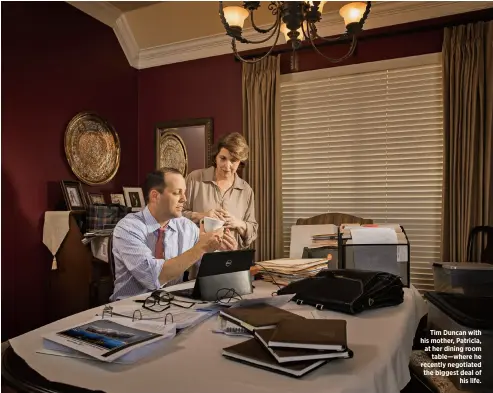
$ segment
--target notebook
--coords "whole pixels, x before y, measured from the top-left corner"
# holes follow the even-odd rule
[[[302,319],[300,320],[283,320],[279,322],[268,343],[269,347],[299,348],[338,351],[343,351],[347,349],[346,321],[334,319]]]
[[[311,360],[300,362],[294,362],[286,364],[279,364],[274,357],[272,357],[259,341],[253,338],[243,342],[223,349],[222,355],[230,359],[267,370],[295,377],[300,377],[314,370],[327,362],[326,360]]]
[[[267,344],[275,331],[275,329],[264,329],[260,330],[256,330],[254,333],[256,337],[261,343],[279,363],[313,360],[343,358],[353,358],[353,352],[348,349],[344,351],[329,351],[313,349],[295,348],[280,348],[276,347],[272,348]]]
[[[220,316],[243,327],[251,332],[256,329],[263,329],[275,327],[281,320],[290,319],[303,320],[306,318],[290,312],[267,304],[261,304],[259,305],[244,307],[232,308],[220,311]]]

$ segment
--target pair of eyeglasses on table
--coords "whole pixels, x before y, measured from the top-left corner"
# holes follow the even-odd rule
[[[192,301],[180,300],[176,299],[174,295],[168,292],[161,290],[156,290],[151,293],[146,299],[140,300],[135,300],[136,303],[142,303],[143,308],[150,311],[159,313],[164,311],[168,309],[172,306],[188,309],[192,308],[197,302]]]
[[[160,313],[168,309],[172,306],[174,306],[185,309],[189,309],[198,304],[208,303],[209,302],[183,300],[182,298],[178,299],[172,294],[166,291],[160,289],[154,291],[146,298],[142,300],[133,300],[137,303],[142,303],[142,307],[145,309],[153,312]],[[224,288],[217,291],[217,298],[215,302],[217,304],[228,306],[232,305],[233,301],[242,300],[242,297],[232,288]]]

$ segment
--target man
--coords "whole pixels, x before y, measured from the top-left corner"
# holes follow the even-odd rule
[[[142,211],[129,214],[119,221],[113,232],[113,253],[115,264],[115,286],[111,301],[145,293],[157,289],[163,285],[172,285],[182,281],[184,272],[197,264],[205,253],[221,250],[237,250],[237,242],[228,230],[221,229],[208,233],[202,231],[190,220],[181,216],[185,201],[186,183],[180,172],[171,168],[164,168],[147,175],[144,186],[144,197],[147,205]]]

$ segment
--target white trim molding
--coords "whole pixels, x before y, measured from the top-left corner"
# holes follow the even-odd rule
[[[139,48],[132,31],[124,15],[109,2],[91,1],[82,2],[76,1],[69,3],[104,23],[113,28],[127,58],[131,66],[142,69],[231,53],[231,38],[225,34],[215,35],[148,48]],[[380,1],[374,3],[368,19],[365,24],[365,30],[429,19],[485,9],[493,7],[493,2],[489,1]],[[323,20],[316,25],[319,33],[323,37],[333,36],[343,33],[344,29],[341,17],[336,13],[323,15]],[[261,44],[238,44],[238,51],[242,51],[269,47],[273,44],[274,39]],[[251,28],[244,31],[244,36],[249,39],[255,40],[262,36]],[[278,44],[284,43],[284,38],[280,36]]]
[[[379,71],[413,67],[418,66],[423,66],[433,64],[441,64],[442,58],[441,52],[428,54],[394,59],[376,61],[350,65],[339,67],[331,67],[309,71],[284,74],[280,76],[280,82],[284,85],[288,85],[291,83],[310,82],[322,79],[350,75],[354,75],[362,73],[367,73]]]
[[[138,69],[140,51],[130,26],[124,13],[116,21],[113,29],[120,44],[126,56],[128,61],[131,66]]]

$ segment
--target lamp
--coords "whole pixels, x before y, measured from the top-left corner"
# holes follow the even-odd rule
[[[332,63],[338,63],[350,57],[354,52],[357,41],[356,37],[361,31],[371,9],[371,1],[350,3],[342,7],[339,12],[345,23],[346,31],[338,37],[328,39],[318,35],[316,24],[321,21],[323,8],[327,1],[272,1],[268,3],[268,7],[275,19],[273,24],[266,29],[257,27],[254,17],[255,12],[261,5],[261,1],[243,1],[242,7],[238,6],[223,7],[223,2],[219,0],[219,15],[226,32],[232,39],[232,47],[235,57],[244,63],[255,63],[270,55],[278,43],[281,32],[288,43],[289,41],[293,50],[292,69],[297,69],[296,50],[301,47],[303,41],[308,41],[317,53]],[[274,37],[274,43],[267,53],[257,59],[245,59],[239,54],[236,46],[237,42],[248,44],[258,44],[266,42]],[[315,43],[316,40],[334,42],[349,40],[350,44],[348,52],[340,58],[331,58],[320,52]],[[253,30],[268,36],[264,39],[256,40],[249,40],[242,35],[244,22],[249,15]]]

